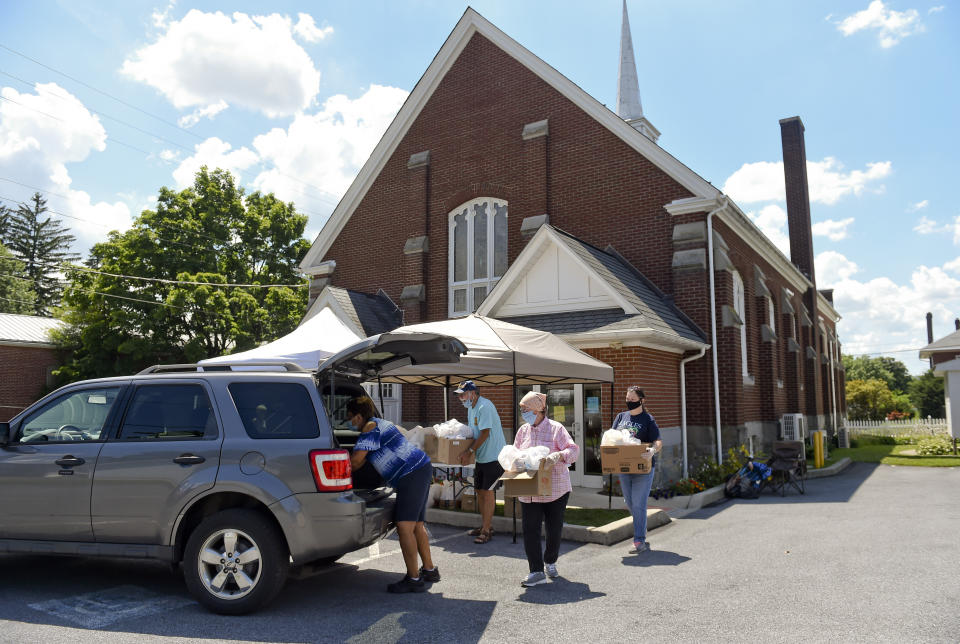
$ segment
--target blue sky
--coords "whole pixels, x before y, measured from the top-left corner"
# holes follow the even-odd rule
[[[273,190],[309,215],[308,236],[315,234],[467,6],[450,0],[374,2],[179,2],[5,0],[0,12],[0,199],[18,201],[40,187],[77,236],[81,252],[147,207],[160,186],[186,186],[200,163],[230,167],[249,189]],[[661,133],[660,145],[726,193],[787,253],[778,119],[799,114],[805,124],[819,288],[834,288],[846,352],[892,354],[918,373],[924,366],[914,351],[926,342],[924,313],[933,311],[935,338],[951,333],[960,309],[960,208],[953,188],[960,174],[960,3],[950,0],[766,1],[628,1],[644,112]],[[471,4],[477,11],[609,107],[615,105],[621,0],[581,2],[481,0]]]

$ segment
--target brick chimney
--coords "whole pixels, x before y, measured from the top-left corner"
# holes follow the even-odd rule
[[[780,120],[785,182],[791,260],[806,277],[815,285],[813,246],[803,125],[800,117],[796,116]]]

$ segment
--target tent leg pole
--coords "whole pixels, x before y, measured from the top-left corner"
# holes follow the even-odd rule
[[[378,373],[377,381],[378,383],[378,395],[379,399],[380,411],[381,415],[385,416],[385,412],[383,400],[383,393],[381,377]]]
[[[449,419],[449,376],[446,376],[445,381],[443,397],[444,422]]]

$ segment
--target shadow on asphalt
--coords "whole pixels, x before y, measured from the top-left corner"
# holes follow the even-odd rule
[[[474,537],[470,536],[464,530],[462,539],[451,539],[438,543],[431,543],[431,550],[441,550],[449,553],[465,555],[472,558],[505,557],[515,559],[526,560],[522,532],[518,532],[517,542],[513,543],[512,533],[497,532],[491,541],[484,544],[474,544]],[[587,544],[564,540],[561,543],[561,554],[571,552]]]
[[[627,555],[622,558],[623,565],[637,567],[670,566],[676,566],[691,560],[691,558],[670,551],[660,550],[650,550],[646,552],[638,555]]]
[[[574,603],[606,596],[606,593],[591,591],[587,583],[568,581],[562,577],[558,577],[549,583],[524,589],[523,593],[517,597],[517,601],[533,604],[546,605],[554,605]]]
[[[179,573],[174,574],[168,566],[151,562],[142,562],[7,555],[0,557],[4,572],[0,585],[0,599],[5,607],[3,620],[84,630],[170,637],[178,639],[204,639],[273,642],[288,638],[300,641],[344,642],[403,641],[435,641],[439,632],[456,633],[457,642],[479,642],[493,614],[497,602],[444,598],[442,581],[421,594],[391,595],[384,590],[387,584],[399,579],[400,573],[363,569],[347,564],[333,565],[329,571],[303,580],[291,580],[264,610],[238,618],[211,614],[190,598]],[[174,602],[177,609],[120,619],[107,619],[108,623],[92,627],[62,614],[74,614],[82,618],[130,607],[126,606],[102,606],[77,596],[120,588],[148,591],[160,601]],[[59,615],[30,607],[50,603],[64,604],[69,608]]]
[[[784,496],[767,489],[756,499],[725,499],[702,509],[685,515],[681,518],[700,520],[707,519],[734,505],[818,503],[847,503],[861,486],[880,465],[871,463],[854,462],[838,475],[807,480],[805,484],[805,493],[801,494],[788,485]]]

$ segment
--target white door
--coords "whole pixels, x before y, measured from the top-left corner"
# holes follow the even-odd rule
[[[397,425],[400,424],[402,409],[402,385],[393,383],[382,383],[382,406],[380,393],[376,382],[364,383],[364,386],[371,398],[381,412],[383,418]]]

